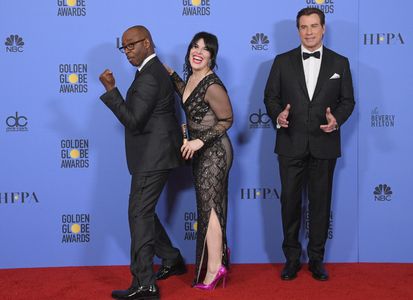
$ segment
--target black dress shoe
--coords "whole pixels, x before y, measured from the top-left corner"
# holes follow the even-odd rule
[[[166,279],[171,276],[176,275],[181,275],[187,272],[187,270],[184,262],[183,259],[180,259],[179,262],[172,266],[164,265],[161,266],[156,274],[156,279],[158,280],[162,280]]]
[[[146,299],[159,299],[159,291],[158,287],[154,284],[153,285],[134,287],[132,287],[126,290],[114,290],[112,293],[112,297],[118,300],[131,299],[129,300]]]
[[[301,265],[299,261],[287,261],[281,273],[281,279],[284,280],[292,280],[297,277],[297,274],[300,269],[301,269]]]
[[[309,269],[312,273],[313,278],[320,281],[324,281],[328,280],[329,276],[327,272],[324,267],[324,264],[320,261],[310,261],[309,264]]]

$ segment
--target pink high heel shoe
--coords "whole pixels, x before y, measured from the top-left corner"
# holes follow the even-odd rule
[[[213,281],[209,284],[199,283],[193,286],[196,288],[203,290],[214,290],[222,278],[223,289],[224,287],[225,289],[225,283],[228,272],[226,268],[222,265],[221,265]]]

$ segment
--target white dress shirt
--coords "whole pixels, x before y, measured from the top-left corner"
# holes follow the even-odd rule
[[[306,84],[310,100],[312,100],[317,81],[321,65],[322,55],[323,46],[322,46],[314,51],[310,51],[306,49],[302,44],[301,46],[301,51],[303,52],[312,53],[318,51],[320,51],[320,59],[313,57],[309,57],[309,58],[305,60],[302,58]]]
[[[141,65],[137,67],[140,72],[141,70],[147,62],[149,62],[152,58],[156,57],[156,53],[152,53],[154,54],[149,55],[142,63]]]

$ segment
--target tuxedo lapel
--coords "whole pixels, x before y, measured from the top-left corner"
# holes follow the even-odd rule
[[[139,74],[143,73],[144,72],[148,69],[150,65],[154,64],[155,62],[159,62],[159,60],[157,56],[154,57],[144,65],[142,69],[140,70]]]
[[[160,62],[157,57],[156,55],[154,58],[153,58],[145,64],[143,68],[139,71],[139,69],[136,70],[134,81],[135,80],[139,77],[139,75],[145,72],[149,67],[151,65],[154,63],[156,62],[154,61]]]
[[[306,86],[304,70],[301,55],[301,49],[299,46],[292,54],[291,58],[294,71],[297,76],[298,81],[301,88],[306,96],[308,100],[310,100],[308,94],[307,86]]]
[[[323,51],[322,58],[319,75],[317,81],[313,96],[313,100],[316,99],[317,94],[319,93],[325,83],[329,80],[328,76],[332,74],[331,70],[333,67],[333,61],[332,56],[330,52],[327,48],[324,47]]]
[[[140,72],[139,69],[137,69],[135,75],[135,79],[134,77],[135,81],[139,75]]]

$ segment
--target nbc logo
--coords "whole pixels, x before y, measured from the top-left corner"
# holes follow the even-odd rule
[[[391,189],[391,187],[386,184],[378,184],[380,185],[376,186],[373,193],[375,198],[375,201],[391,201],[391,197],[393,193]]]
[[[253,36],[252,37],[250,42],[251,46],[251,49],[259,51],[264,50],[264,51],[268,50],[269,40],[267,36],[263,33],[257,33]]]
[[[6,52],[12,52],[14,53],[19,52],[23,52],[24,48],[23,50],[24,43],[23,38],[16,34],[13,35],[13,34],[8,37],[7,37],[5,42],[6,48]]]

